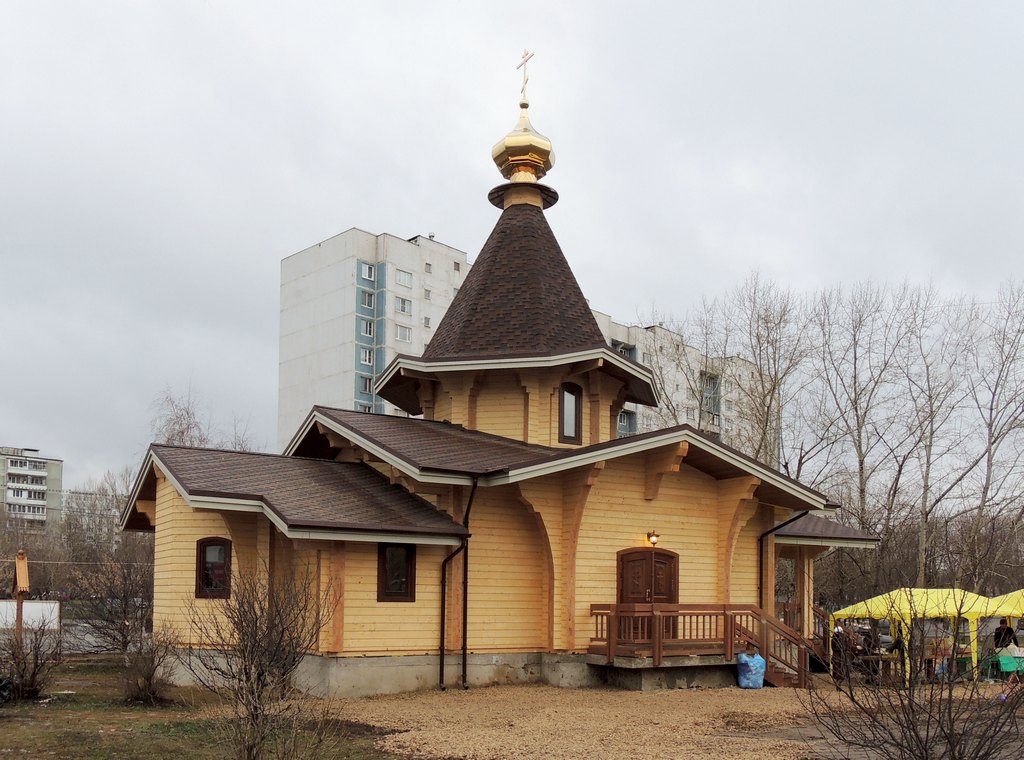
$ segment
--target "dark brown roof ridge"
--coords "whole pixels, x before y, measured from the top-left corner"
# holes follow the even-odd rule
[[[528,204],[516,204],[504,209],[423,355],[423,359],[505,356],[557,355],[606,344],[603,335],[541,209]]]

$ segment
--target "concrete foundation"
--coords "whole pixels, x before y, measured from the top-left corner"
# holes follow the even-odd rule
[[[544,683],[563,688],[588,688],[604,686],[630,690],[642,690],[736,686],[735,666],[722,662],[721,658],[672,658],[656,669],[646,658],[617,658],[614,664],[608,665],[603,658],[579,654],[535,653],[509,653],[505,654],[470,654],[467,663],[467,680],[470,687],[510,684]],[[296,673],[296,685],[305,692],[316,696],[359,697],[439,688],[438,658],[434,655],[366,657],[335,657],[310,655],[305,658]],[[445,688],[460,689],[462,664],[459,655],[447,655],[445,671]],[[166,670],[167,679],[178,685],[191,683],[191,675],[174,661]]]

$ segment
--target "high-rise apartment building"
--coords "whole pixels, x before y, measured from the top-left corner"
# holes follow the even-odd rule
[[[387,234],[376,235],[354,228],[284,259],[281,264],[281,294],[278,429],[279,446],[283,448],[314,404],[378,413],[405,414],[373,393],[374,378],[400,353],[420,357],[471,266],[466,253],[421,235],[407,240]],[[608,314],[592,312],[608,344],[619,353],[652,369],[662,398],[658,409],[627,403],[619,415],[618,432],[620,436],[686,423],[741,448],[746,425],[740,385],[751,375],[752,365],[737,357],[707,357],[676,334],[660,326],[628,325],[614,321]]]
[[[387,234],[375,235],[353,228],[284,259],[281,264],[281,297],[278,426],[279,445],[283,446],[314,404],[379,413],[397,413],[397,409],[373,394],[374,379],[398,353],[420,356],[469,269],[467,254],[422,235],[406,240]]]
[[[3,501],[3,512],[7,527],[16,527],[32,530],[43,530],[54,523],[61,507],[62,477],[63,461],[39,456],[37,450],[11,447],[0,447],[0,491]]]

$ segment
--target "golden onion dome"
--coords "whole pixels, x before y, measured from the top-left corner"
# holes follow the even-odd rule
[[[523,97],[520,102],[521,113],[518,122],[514,129],[498,142],[492,149],[492,158],[503,176],[511,183],[525,182],[529,183],[538,182],[552,167],[555,159],[550,140],[539,133],[532,127],[528,115],[529,102]]]

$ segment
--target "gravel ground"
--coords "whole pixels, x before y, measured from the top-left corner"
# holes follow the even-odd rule
[[[715,757],[795,760],[819,756],[813,747],[819,736],[808,718],[795,689],[742,690],[737,688],[673,690],[638,692],[598,689],[562,689],[546,686],[505,686],[443,692],[436,691],[344,701],[339,705],[343,718],[396,730],[377,743],[382,749],[412,757],[478,760],[529,758],[561,759],[566,758],[690,758]]]

